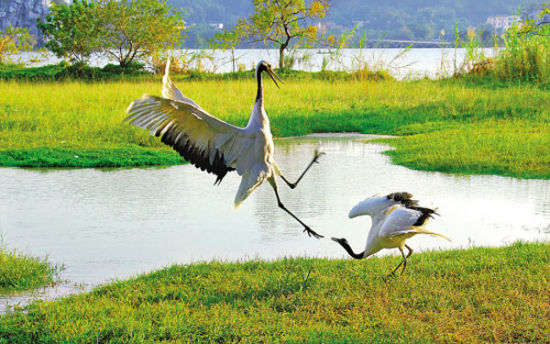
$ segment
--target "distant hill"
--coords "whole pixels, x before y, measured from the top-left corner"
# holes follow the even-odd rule
[[[2,31],[9,26],[16,27],[24,27],[29,29],[29,33],[34,36],[37,40],[38,45],[42,45],[43,41],[42,34],[36,24],[37,19],[43,19],[49,12],[49,8],[52,3],[66,3],[71,0],[0,0],[0,31]]]
[[[0,0],[0,31],[3,31],[7,26],[20,27],[24,27],[28,28],[31,34],[38,38],[38,42],[41,43],[41,34],[36,25],[36,20],[39,18],[44,18],[49,11],[50,0],[8,0],[10,1]]]
[[[371,39],[437,40],[444,29],[445,34],[442,39],[452,40],[455,22],[460,31],[464,31],[469,27],[482,27],[489,16],[520,14],[520,9],[542,3],[545,1],[517,0],[360,0],[332,0],[327,17],[323,20],[329,32],[337,34],[357,26],[358,38],[364,33]],[[213,36],[217,29],[212,24],[222,23],[225,28],[231,28],[238,19],[251,13],[253,9],[252,0],[168,0],[169,3],[183,9],[186,22],[195,25],[188,32],[187,46],[204,46],[207,39]]]
[[[443,40],[452,40],[454,25],[458,24],[459,31],[464,31],[469,27],[482,27],[489,16],[521,14],[547,0],[379,0],[329,0],[331,4],[327,17],[322,22],[328,33],[338,35],[357,26],[356,38],[360,38],[365,32],[367,39],[436,40],[444,30]],[[236,24],[237,20],[250,14],[253,10],[252,0],[168,0],[168,4],[181,8],[184,12],[184,18],[190,28],[184,46],[191,48],[207,47],[207,40],[221,30],[219,24],[223,24],[223,29],[230,29]],[[49,5],[53,2],[67,2],[71,0],[0,0],[0,30],[8,25],[28,27],[33,34],[41,41],[40,33],[36,27],[36,18],[42,18],[47,14]],[[521,7],[524,11],[520,12]]]

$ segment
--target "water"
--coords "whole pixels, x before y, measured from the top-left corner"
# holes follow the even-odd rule
[[[66,264],[61,278],[71,283],[84,284],[84,288],[170,265],[217,259],[230,261],[255,258],[270,259],[286,256],[301,256],[343,258],[347,256],[340,246],[328,239],[318,240],[309,238],[292,218],[277,208],[274,194],[268,183],[264,183],[245,202],[240,210],[232,210],[232,202],[241,179],[234,173],[229,173],[219,186],[213,186],[214,176],[200,171],[190,164],[165,168],[100,169],[54,169],[48,170],[0,168],[0,231],[9,247],[28,254],[40,256],[48,255],[50,262]],[[441,216],[429,223],[429,228],[452,239],[451,243],[435,237],[419,236],[410,239],[409,244],[417,252],[425,250],[504,245],[519,240],[550,240],[550,180],[523,180],[494,176],[458,176],[440,173],[415,171],[391,164],[388,157],[380,153],[388,146],[358,142],[359,136],[322,136],[276,140],[276,159],[284,174],[293,181],[310,160],[318,143],[327,154],[308,173],[294,191],[279,182],[280,193],[284,204],[315,230],[327,237],[347,237],[355,251],[363,250],[370,223],[369,217],[347,219],[347,212],[358,201],[378,192],[409,191],[426,206],[438,207]],[[55,296],[81,290],[65,286],[46,290],[46,294]],[[397,250],[386,251],[378,254],[397,254]]]
[[[415,48],[407,50],[396,48],[375,48],[373,49],[343,49],[339,52],[333,51],[331,55],[328,50],[308,49],[298,50],[296,54],[296,64],[291,68],[309,71],[320,71],[323,65],[323,60],[329,62],[325,69],[352,71],[365,64],[376,70],[381,69],[387,70],[398,79],[410,78],[446,76],[452,74],[456,67],[460,66],[466,55],[466,49],[442,48]],[[220,73],[233,71],[231,50],[212,50],[208,49],[198,50],[191,49],[178,51],[173,54],[178,57],[186,56],[188,60],[194,57],[191,68],[196,68],[199,60],[204,71]],[[242,65],[247,69],[253,69],[256,63],[263,59],[277,66],[279,54],[278,50],[272,49],[236,49],[234,56],[236,60],[235,66]],[[33,57],[37,58],[37,53],[22,53],[18,58],[23,62],[33,65],[40,65],[61,62],[52,55],[39,58],[40,62],[31,62]],[[108,63],[117,63],[103,56],[94,56],[89,61],[92,66],[103,66]],[[485,56],[494,56],[494,49],[483,49]]]

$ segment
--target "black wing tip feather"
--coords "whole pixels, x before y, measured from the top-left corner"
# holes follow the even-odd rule
[[[408,208],[414,207],[418,206],[418,201],[412,199],[413,195],[411,193],[405,192],[396,192],[388,195],[387,196],[388,199],[391,199],[397,202],[399,202],[404,206]]]
[[[173,138],[178,135],[174,128],[170,128],[162,135],[161,140],[164,143],[170,146],[180,154],[183,158],[191,163],[198,168],[209,173],[215,174],[217,177],[213,185],[219,185],[227,173],[236,169],[233,168],[226,165],[224,155],[217,151],[212,163],[211,164],[208,152],[203,151],[194,145],[187,135],[182,135],[176,142]],[[158,130],[156,134],[161,134]]]
[[[434,211],[436,210],[428,208],[422,207],[412,207],[410,208],[418,211],[421,212],[421,215],[413,225],[414,226],[420,226],[424,225],[428,218],[433,218],[433,214],[439,215]]]
[[[422,207],[418,206],[418,201],[412,199],[413,195],[407,192],[397,192],[387,195],[387,198],[400,203],[407,208],[418,211],[422,214],[412,226],[421,226],[425,223],[428,218],[433,218],[433,214],[438,215],[434,209]]]

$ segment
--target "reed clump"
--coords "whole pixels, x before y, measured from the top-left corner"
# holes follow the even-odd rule
[[[56,277],[61,267],[52,264],[45,258],[41,258],[24,255],[6,248],[4,244],[0,242],[0,295],[4,295],[19,291],[32,289],[44,286],[55,282]]]
[[[458,76],[465,77],[472,81],[483,81],[487,78],[498,81],[511,82],[525,82],[550,83],[550,24],[543,24],[541,19],[550,16],[550,4],[543,7],[535,19],[523,21],[506,30],[502,36],[503,45],[494,58],[484,56],[481,49],[481,42],[475,37],[470,38],[464,47],[467,49],[466,68],[462,68]],[[495,42],[499,39],[495,36]]]
[[[528,21],[521,26],[517,25],[505,32],[504,37],[505,48],[498,55],[494,65],[494,75],[499,79],[509,81],[521,81],[545,83],[550,82],[550,25],[536,25],[534,21]],[[550,5],[539,16],[544,13],[550,13]]]

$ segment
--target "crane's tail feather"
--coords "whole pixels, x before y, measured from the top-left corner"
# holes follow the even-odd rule
[[[267,173],[264,166],[260,164],[261,165],[256,165],[249,171],[243,173],[241,182],[234,201],[233,205],[234,209],[238,209],[242,203],[252,192],[255,189],[261,184],[266,177]]]
[[[451,239],[441,234],[434,232],[428,230],[422,227],[411,227],[414,231],[420,234],[426,234],[440,237],[445,239],[451,242]]]

